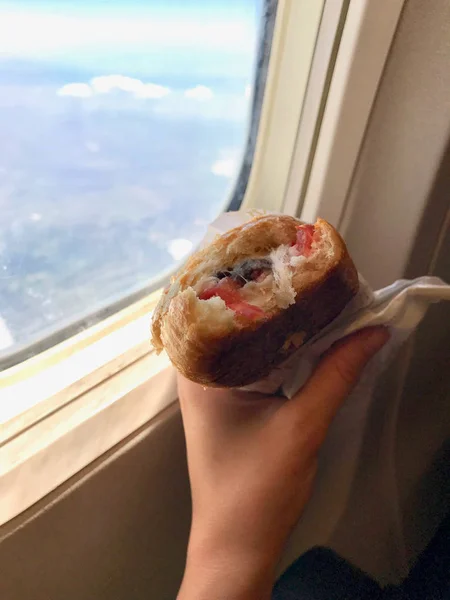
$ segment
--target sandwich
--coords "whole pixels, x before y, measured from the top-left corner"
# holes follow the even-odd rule
[[[228,387],[242,387],[261,380],[340,314],[358,290],[358,274],[344,242],[338,233],[328,222],[319,218],[315,224],[306,224],[292,217],[283,215],[258,216],[218,237],[211,244],[195,253],[163,292],[152,321],[152,341],[157,353],[165,349],[173,365],[186,377],[205,386]]]

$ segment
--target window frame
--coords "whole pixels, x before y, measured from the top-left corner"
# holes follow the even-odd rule
[[[345,222],[350,217],[352,207],[347,205],[348,194],[371,112],[396,30],[406,0],[350,0],[333,70],[310,167],[296,179],[292,178],[286,201],[295,198],[303,220],[313,222],[319,215],[327,220],[341,231],[345,231]],[[297,153],[303,143],[300,136],[297,140]]]
[[[176,401],[176,389],[173,370],[164,354],[157,356],[148,342],[151,313],[159,297],[159,290],[42,353],[0,373],[0,419],[5,398],[16,405],[0,426],[0,480],[8,492],[0,501],[0,526],[18,514]],[[360,138],[355,135],[352,159],[354,165],[379,80],[395,29],[391,27],[388,35],[383,29],[387,21],[396,26],[404,0],[384,0],[374,3],[369,0],[339,0],[339,10],[332,11],[333,0],[312,3],[308,0],[278,0],[278,4],[264,96],[262,102],[258,134],[250,128],[248,138],[254,142],[251,171],[244,161],[234,192],[242,194],[242,175],[247,169],[248,181],[242,203],[244,209],[260,208],[294,214],[303,218],[328,206],[321,195],[314,193],[314,177],[328,177],[339,158],[329,152],[326,123],[338,122],[342,111],[352,105],[351,87],[355,82],[354,72],[348,69],[351,53],[364,52],[366,57],[376,55],[372,84],[360,101],[365,108],[366,121],[359,119]],[[371,46],[363,45],[361,37],[370,15],[378,23]],[[318,98],[321,103],[315,117],[314,127],[307,129],[305,124],[311,117],[311,108]],[[300,151],[306,156],[303,174],[296,171]],[[345,78],[345,94],[338,93],[342,83],[337,79],[350,71],[354,76]],[[340,111],[336,110],[335,96],[341,98]],[[267,0],[265,7],[273,7],[273,1]],[[343,211],[346,197],[339,205]]]

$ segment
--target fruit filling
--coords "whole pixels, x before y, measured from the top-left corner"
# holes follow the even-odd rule
[[[288,261],[287,267],[290,273],[300,259],[295,257],[309,258],[314,252],[315,244],[320,238],[320,233],[316,231],[314,225],[303,224],[298,226],[295,241],[289,246],[277,248],[268,257],[260,258],[249,258],[233,266],[217,272],[203,285],[198,295],[200,300],[208,300],[214,297],[220,297],[225,303],[226,307],[234,311],[236,315],[248,320],[258,320],[266,318],[266,312],[260,307],[245,300],[242,296],[242,290],[245,286],[255,288],[255,284],[261,289],[269,282],[278,282],[279,278],[275,272],[277,260],[276,255],[280,255],[280,250],[283,250],[283,261]]]

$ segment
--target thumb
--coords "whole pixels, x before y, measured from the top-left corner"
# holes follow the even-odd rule
[[[351,391],[359,379],[367,363],[381,348],[389,340],[389,334],[387,329],[383,327],[371,327],[359,331],[333,345],[321,360],[310,378],[305,385],[287,406],[305,423],[306,419],[312,427],[316,423],[320,430],[326,429],[331,422],[342,403]]]

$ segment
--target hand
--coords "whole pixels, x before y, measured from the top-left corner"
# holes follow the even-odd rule
[[[359,332],[336,344],[324,357],[306,384],[291,400],[234,390],[204,388],[179,376],[179,395],[185,431],[193,507],[192,521],[185,575],[178,600],[230,600],[270,598],[276,566],[287,538],[302,512],[311,494],[317,467],[317,455],[335,414],[359,378],[366,364],[388,339],[389,335],[384,328],[371,328]]]

